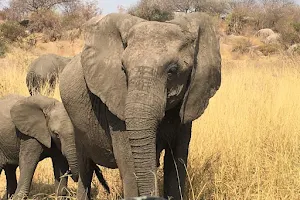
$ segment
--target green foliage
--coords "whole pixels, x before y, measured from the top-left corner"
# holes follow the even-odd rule
[[[299,55],[300,55],[300,46],[299,46],[295,48],[294,53],[294,54]]]
[[[8,21],[0,25],[0,33],[3,38],[8,40],[12,42],[16,41],[21,38],[26,36],[25,29],[25,28],[18,23],[13,21]]]
[[[6,42],[3,38],[0,38],[0,57],[4,57],[5,53],[9,50],[8,49]]]
[[[153,21],[165,21],[169,20],[173,18],[173,14],[167,11],[162,10],[158,7],[154,7],[152,10],[152,11],[149,17],[148,16],[148,20]]]
[[[295,22],[293,23],[292,24],[292,25],[295,31],[299,33],[300,33],[300,22]]]
[[[284,46],[288,47],[289,46],[300,42],[300,33],[298,32],[297,31],[297,24],[295,23],[296,19],[291,16],[285,16],[285,17],[277,21],[276,22],[274,26],[274,30],[279,33],[281,34],[281,42]]]
[[[141,0],[139,3],[132,7],[128,10],[128,13],[141,18],[151,21],[165,21],[170,20],[174,18],[174,15],[172,9],[166,7],[162,7],[162,6],[149,0]]]
[[[300,41],[300,37],[299,33],[298,33],[294,31],[281,31],[282,39],[282,43],[287,46],[288,46],[299,43]]]

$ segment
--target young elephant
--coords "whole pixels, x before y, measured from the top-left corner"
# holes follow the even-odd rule
[[[64,68],[71,59],[72,58],[69,58],[53,54],[46,54],[39,57],[33,61],[29,68],[26,78],[26,82],[30,95],[35,95],[33,94],[41,93],[42,88],[46,86],[47,83],[49,86],[46,91],[46,95],[48,95],[52,92],[53,92],[60,73],[62,72]]]
[[[77,163],[73,126],[67,113],[62,104],[57,100],[39,95],[29,97],[25,97],[17,95],[10,95],[0,99],[0,154],[0,173],[4,169],[7,181],[7,191],[4,199],[11,197],[14,193],[13,199],[20,199],[28,195],[33,175],[38,162],[48,157],[52,159],[54,171],[56,194],[60,196],[66,194],[65,188],[67,187],[67,177],[59,178],[67,172],[70,166],[72,177],[76,182],[78,178]],[[20,176],[18,186],[17,184],[15,171],[19,164],[20,170]]]

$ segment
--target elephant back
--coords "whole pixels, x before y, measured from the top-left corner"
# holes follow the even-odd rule
[[[28,73],[32,72],[36,74],[36,76],[44,77],[45,78],[51,74],[56,74],[60,73],[67,63],[71,60],[70,58],[66,58],[58,55],[52,54],[46,54],[44,55],[43,55],[33,61],[29,68]]]

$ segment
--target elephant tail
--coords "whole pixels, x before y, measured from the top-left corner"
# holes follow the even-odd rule
[[[110,193],[110,189],[106,181],[103,176],[101,169],[95,164],[95,173],[99,181],[104,188],[108,193]]]
[[[41,87],[42,82],[40,77],[38,76],[33,72],[28,72],[27,76],[26,77],[26,84],[29,92],[31,96],[35,94],[40,93]]]

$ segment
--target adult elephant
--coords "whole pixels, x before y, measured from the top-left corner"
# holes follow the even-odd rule
[[[91,181],[91,165],[95,163],[111,168],[119,168],[123,182],[124,194],[125,198],[145,195],[150,196],[158,195],[157,189],[156,170],[158,159],[161,152],[165,148],[164,167],[164,197],[171,196],[175,199],[181,199],[185,184],[186,172],[184,167],[187,163],[188,151],[191,133],[192,121],[201,116],[208,104],[209,100],[218,89],[221,83],[221,60],[218,39],[210,17],[203,13],[192,13],[167,22],[146,21],[128,14],[109,14],[101,20],[91,25],[86,36],[85,46],[81,54],[75,57],[66,67],[61,75],[60,90],[62,100],[75,128],[75,137],[80,173],[77,199],[88,199]]]
[[[61,56],[53,54],[46,54],[39,57],[33,61],[28,70],[26,78],[26,84],[29,91],[30,95],[35,95],[33,94],[41,93],[43,88],[45,88],[45,94],[48,95],[52,92],[54,91],[59,75],[63,70],[67,64],[71,59],[71,58]],[[45,86],[49,86],[46,89]]]

